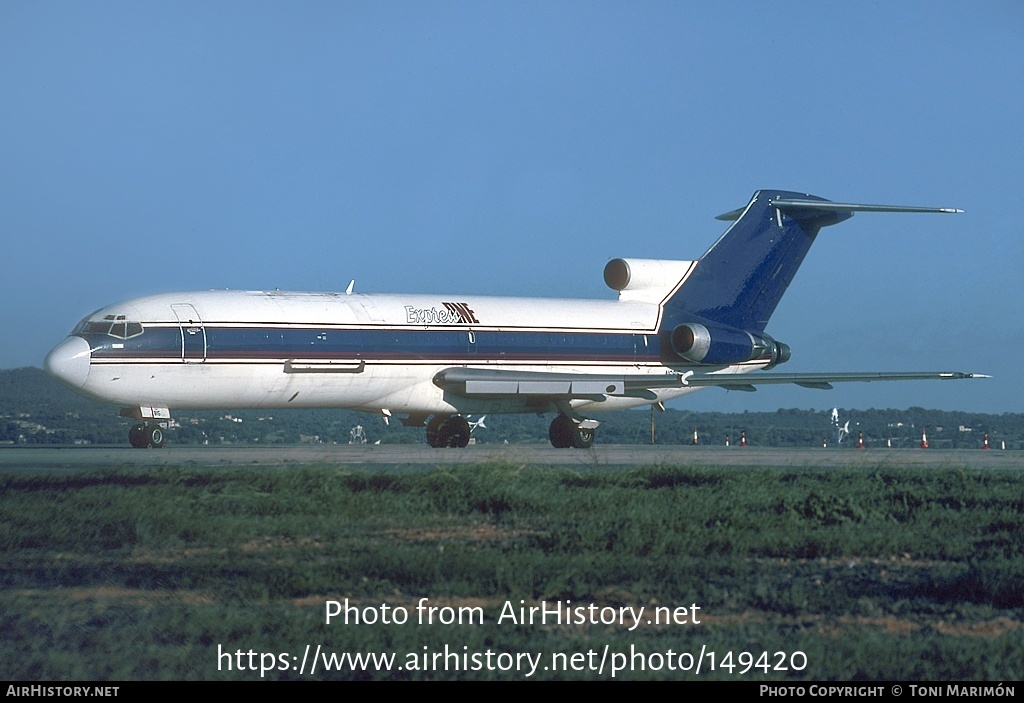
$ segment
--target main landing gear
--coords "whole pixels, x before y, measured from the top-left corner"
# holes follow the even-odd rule
[[[144,449],[147,448],[155,448],[157,449],[165,447],[165,437],[163,428],[159,424],[151,423],[138,423],[131,428],[129,432],[129,440],[132,447]]]
[[[549,438],[554,448],[575,448],[584,449],[591,448],[594,442],[596,421],[583,419],[578,421],[560,412],[549,425]],[[426,424],[426,438],[429,446],[437,448],[444,447],[459,448],[466,447],[469,443],[472,428],[466,418],[459,415],[435,415]]]
[[[549,439],[554,448],[573,448],[586,449],[592,447],[595,436],[594,428],[582,427],[583,422],[578,424],[565,415],[559,414],[552,421],[549,428]]]
[[[469,444],[471,429],[467,420],[459,415],[444,416],[435,414],[426,425],[426,436],[429,446],[437,448],[442,447],[462,448]]]

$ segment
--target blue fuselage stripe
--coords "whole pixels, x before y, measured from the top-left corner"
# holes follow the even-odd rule
[[[656,361],[660,356],[657,336],[637,333],[596,333],[528,331],[519,332],[430,329],[340,329],[281,327],[225,327],[208,326],[185,330],[185,355],[209,360],[266,359],[354,359],[407,360],[523,361],[576,359],[588,362]],[[123,341],[103,334],[82,334],[93,350],[93,359],[133,359],[182,357],[183,333],[178,327],[145,327],[145,333]]]

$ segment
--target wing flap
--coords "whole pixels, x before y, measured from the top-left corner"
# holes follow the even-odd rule
[[[458,367],[443,370],[434,377],[434,383],[443,389],[464,395],[481,396],[536,395],[567,398],[592,398],[596,396],[632,396],[643,397],[655,388],[683,387],[690,374],[608,374],[558,373],[466,368]]]

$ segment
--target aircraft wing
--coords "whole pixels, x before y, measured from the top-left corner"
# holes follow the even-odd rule
[[[728,390],[755,391],[755,385],[766,384],[794,384],[809,388],[827,390],[833,388],[832,383],[841,382],[903,381],[908,380],[950,380],[976,378],[989,378],[984,374],[952,372],[841,372],[837,373],[754,373],[743,375],[710,374],[690,377],[686,385],[697,387],[717,386]]]
[[[661,388],[704,387],[715,386],[738,391],[754,391],[759,384],[793,384],[816,389],[831,389],[836,382],[856,382],[922,380],[947,380],[989,377],[982,374],[955,372],[809,373],[697,374],[693,372],[660,374],[612,374],[556,373],[456,367],[444,370],[435,375],[434,383],[443,389],[467,396],[539,395],[567,399],[602,399],[605,395],[657,399],[652,390]]]

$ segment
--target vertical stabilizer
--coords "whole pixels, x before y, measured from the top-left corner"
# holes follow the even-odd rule
[[[844,221],[855,212],[962,212],[956,209],[836,203],[812,195],[776,190],[758,190],[745,208],[722,215],[717,219],[734,220],[733,224],[704,255],[684,283],[666,305],[665,323],[672,326],[690,320],[706,321],[757,334],[761,334],[821,228]]]
[[[758,334],[762,332],[821,228],[848,218],[850,214],[827,211],[802,210],[792,213],[773,206],[773,200],[807,200],[828,202],[814,196],[783,191],[759,190],[744,209],[722,215],[719,219],[735,219],[734,223],[701,258],[692,274],[666,307],[668,321],[672,324],[681,319],[698,318]]]

